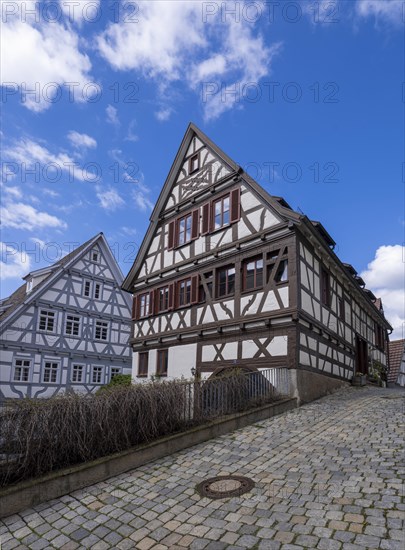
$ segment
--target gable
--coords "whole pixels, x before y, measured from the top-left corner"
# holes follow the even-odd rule
[[[169,231],[167,220],[177,218],[188,210],[198,209],[219,193],[239,185],[244,204],[241,203],[240,230],[240,238],[248,238],[254,234],[286,221],[299,222],[301,216],[270,195],[202,132],[193,123],[188,127],[151,216],[151,222],[134,263],[122,286],[127,292],[133,292],[136,280],[140,277],[146,277],[176,262],[194,258],[196,254],[204,254],[213,250],[212,239],[208,242],[201,240],[188,250],[186,246],[173,257],[164,255],[164,251],[168,249]],[[224,231],[223,235],[218,232],[214,245],[218,247],[233,243],[238,238],[234,231]],[[193,216],[193,227],[197,224]],[[253,209],[261,210],[259,215]],[[200,218],[200,223],[204,226],[204,221]],[[152,254],[155,258],[149,259]]]

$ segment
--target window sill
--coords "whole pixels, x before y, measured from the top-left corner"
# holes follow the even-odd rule
[[[261,286],[250,289],[246,289],[241,291],[241,295],[245,295],[251,293],[259,291],[264,289],[264,287],[263,285]]]

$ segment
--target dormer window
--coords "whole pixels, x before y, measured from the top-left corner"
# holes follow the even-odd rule
[[[31,279],[27,281],[26,286],[26,292],[29,293],[32,291],[33,287],[33,280]]]
[[[200,160],[199,153],[196,154],[189,158],[189,174],[193,174],[195,172],[199,170],[200,166]]]
[[[91,261],[95,263],[99,263],[99,252],[96,250],[92,250],[91,253]]]

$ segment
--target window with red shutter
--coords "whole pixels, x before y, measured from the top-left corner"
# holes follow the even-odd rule
[[[193,240],[198,238],[199,236],[200,213],[200,212],[199,208],[197,209],[192,212],[192,224],[191,239]]]
[[[230,223],[233,223],[239,221],[240,217],[240,188],[237,188],[231,192],[230,199]]]
[[[175,221],[171,221],[169,224],[168,229],[168,250],[170,250],[174,248],[175,240],[175,233],[174,235],[175,229]]]

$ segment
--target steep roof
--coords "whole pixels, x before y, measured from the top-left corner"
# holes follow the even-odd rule
[[[108,245],[103,233],[99,233],[50,266],[49,267],[49,273],[43,280],[39,282],[31,292],[27,295],[26,288],[26,282],[22,285],[9,297],[1,301],[0,308],[0,324],[3,328],[4,324],[8,323],[21,308],[26,305],[37,299],[39,294],[42,293],[53,280],[62,274],[65,268],[76,261],[97,243],[103,243],[105,249],[110,258],[110,262],[115,274],[118,283],[121,284],[123,279],[123,275]],[[34,271],[23,278],[26,279],[30,276],[42,272],[46,273],[47,267]]]
[[[405,352],[405,339],[398,340],[389,342],[389,365],[388,382],[396,383],[397,381],[401,363]]]

